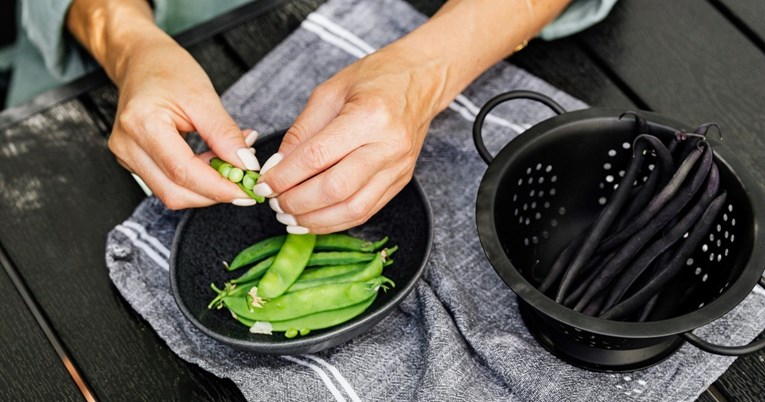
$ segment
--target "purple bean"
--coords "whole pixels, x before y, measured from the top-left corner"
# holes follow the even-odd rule
[[[680,165],[675,173],[670,180],[659,193],[655,195],[646,208],[634,218],[630,225],[621,231],[605,239],[598,248],[599,253],[609,251],[620,245],[636,233],[648,223],[661,209],[665,204],[671,200],[680,188],[683,182],[694,166],[696,162],[702,154],[701,150],[695,148]]]
[[[604,234],[608,229],[624,205],[630,192],[631,185],[635,180],[644,156],[644,152],[648,142],[643,140],[645,135],[641,135],[635,138],[635,144],[633,147],[633,157],[630,162],[626,172],[618,187],[612,196],[610,201],[596,219],[573,260],[563,275],[556,297],[556,302],[561,303],[565,294],[575,278],[585,263],[589,260]]]
[[[661,294],[661,292],[654,294],[644,306],[637,318],[636,322],[645,322],[652,312],[657,303],[658,300]]]
[[[727,198],[727,193],[724,192],[715,198],[703,214],[693,226],[688,236],[679,248],[677,253],[667,267],[658,274],[646,285],[628,298],[607,310],[600,315],[601,318],[611,320],[620,318],[636,309],[645,303],[679,272],[685,264],[686,260],[692,255],[699,243],[705,238],[717,215],[722,208]]]
[[[680,213],[705,181],[713,161],[713,153],[710,147],[706,147],[701,162],[695,171],[690,181],[683,183],[675,196],[661,208],[655,216],[641,229],[627,240],[618,250],[615,255],[598,275],[598,276],[573,309],[580,312],[593,297],[611,283],[630,261],[673,217]],[[606,304],[609,308],[615,300],[613,294],[608,299]],[[635,277],[627,283],[621,283],[622,286],[631,284]],[[628,289],[620,288],[618,296]]]
[[[580,247],[583,240],[584,236],[580,234],[570,241],[568,245],[561,251],[549,270],[542,283],[538,288],[541,292],[545,293],[558,279],[566,267],[570,262],[576,251]]]
[[[611,289],[610,294],[603,309],[608,309],[617,303],[634,282],[649,266],[656,257],[680,239],[691,227],[697,219],[709,205],[715,197],[719,188],[719,172],[717,166],[713,164],[710,170],[705,189],[698,201],[668,232],[655,241],[643,251],[640,254],[629,266]]]
[[[590,274],[584,280],[580,281],[579,286],[572,292],[568,295],[565,295],[563,305],[571,307],[578,301],[581,296],[589,287],[596,278],[598,273],[614,254],[612,253],[607,256],[602,255],[598,255],[589,262],[586,274]]]
[[[637,193],[628,204],[614,226],[619,230],[625,227],[646,205],[650,201],[658,187],[663,187],[670,178],[675,170],[675,166],[671,152],[658,138],[652,137],[650,140],[655,150],[657,157],[657,164],[648,177],[647,181],[642,185]],[[676,145],[677,141],[673,141],[672,144]]]

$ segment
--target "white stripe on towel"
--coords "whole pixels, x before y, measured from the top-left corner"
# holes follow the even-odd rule
[[[129,229],[121,225],[117,225],[114,229],[122,233],[130,239],[133,244],[144,252],[150,258],[154,261],[161,267],[166,270],[169,270],[169,265],[167,259],[159,255],[151,246],[139,239],[137,234],[133,232]]]
[[[170,250],[165,247],[157,238],[149,234],[143,226],[137,223],[130,221],[126,221],[122,223],[125,226],[133,229],[139,233],[141,237],[149,243],[154,246],[155,250],[162,254],[167,258],[171,257],[170,256]]]
[[[304,361],[288,355],[284,355],[280,358],[302,365],[311,369],[316,372],[325,384],[334,397],[338,401],[346,402],[346,400],[331,380],[323,370],[316,365],[312,363]]]
[[[336,380],[343,388],[353,402],[362,402],[350,384],[337,368],[325,360],[317,356],[313,355],[303,355],[303,357],[308,358],[315,361],[327,369],[332,374],[333,374]]]

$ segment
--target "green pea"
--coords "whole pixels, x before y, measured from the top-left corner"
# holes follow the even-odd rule
[[[260,281],[258,289],[258,296],[267,299],[273,299],[278,297],[284,293],[297,279],[304,269],[312,253],[316,238],[316,234],[306,234],[300,235],[288,234],[286,239],[271,265]]]
[[[328,251],[348,251],[375,252],[389,240],[387,236],[376,242],[370,242],[345,234],[339,234],[334,234],[318,235],[316,243],[315,250]]]
[[[265,333],[286,331],[292,328],[301,328],[299,333],[304,336],[308,334],[312,330],[317,330],[331,327],[346,322],[363,313],[376,300],[377,292],[366,300],[356,304],[341,308],[320,312],[289,320],[267,322],[265,321],[246,321],[252,323],[248,325],[251,329],[250,332],[257,333]]]
[[[381,253],[377,253],[373,259],[364,267],[359,270],[346,273],[345,274],[321,278],[307,279],[299,280],[292,284],[287,291],[292,292],[323,285],[332,284],[336,284],[352,282],[361,282],[373,279],[378,277],[382,274],[383,268],[383,261]]]
[[[361,303],[376,294],[379,288],[386,288],[385,284],[393,285],[392,280],[382,276],[365,282],[360,282],[324,285],[284,294],[268,301],[261,307],[249,307],[246,297],[227,297],[223,298],[224,305],[239,316],[254,321],[284,321],[324,311],[333,310]],[[302,327],[310,328],[310,326],[295,326]]]
[[[211,167],[217,171],[222,164],[225,163],[224,161],[219,158],[215,157],[213,157],[212,159],[211,157],[210,163]]]
[[[232,167],[226,176],[231,182],[237,183],[241,181],[242,181],[243,177],[244,177],[244,173],[242,169],[236,167]]]
[[[252,190],[247,188],[240,182],[241,183],[237,183],[237,184],[240,188],[244,192],[251,198],[255,200],[257,201],[255,202],[261,203],[265,202],[265,198],[261,196],[254,194]]]
[[[294,328],[289,328],[285,333],[285,337],[289,338],[293,338],[298,335],[298,330]]]
[[[245,188],[250,190],[254,187],[256,183],[256,179],[254,179],[251,177],[247,175],[245,175],[242,180],[242,184]]]
[[[232,271],[257,262],[263,259],[277,254],[282,246],[288,235],[282,235],[265,239],[249,246],[239,252],[227,267],[228,271]]]

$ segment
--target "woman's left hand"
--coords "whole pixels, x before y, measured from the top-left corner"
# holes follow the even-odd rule
[[[263,165],[261,180],[254,190],[257,194],[272,198],[270,204],[291,233],[327,233],[343,230],[364,223],[387,203],[411,180],[416,162],[431,120],[442,107],[439,103],[441,80],[445,75],[436,63],[422,63],[409,60],[393,45],[352,64],[314,90],[305,108],[287,132],[278,152]]]

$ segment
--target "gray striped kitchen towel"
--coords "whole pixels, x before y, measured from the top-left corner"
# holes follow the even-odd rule
[[[169,246],[181,214],[167,210],[154,197],[144,201],[132,216],[109,234],[106,256],[111,278],[125,299],[142,315],[176,354],[216,375],[233,380],[247,399],[308,401],[341,400],[393,401],[404,400],[453,401],[693,401],[735,360],[711,355],[686,344],[669,359],[651,368],[627,374],[594,373],[565,364],[542,348],[530,335],[519,316],[516,297],[504,284],[483,255],[475,228],[475,200],[479,180],[487,167],[472,147],[471,125],[479,106],[494,95],[512,89],[528,89],[548,94],[570,110],[587,106],[521,69],[502,62],[481,76],[434,120],[417,165],[415,174],[433,206],[435,230],[434,244],[425,276],[399,308],[370,331],[345,344],[316,354],[293,356],[263,356],[229,348],[205,336],[183,318],[171,295],[168,272]],[[236,83],[223,97],[225,105],[241,127],[251,127],[265,133],[287,128],[305,103],[312,88],[358,58],[398,38],[422,23],[426,18],[399,0],[331,0],[307,18],[300,28]],[[718,321],[696,331],[706,339],[729,344],[742,344],[752,340],[765,326],[765,293],[757,289],[738,307]],[[523,129],[550,116],[545,109],[519,101],[513,108],[499,108],[484,129],[489,148],[497,150]],[[454,177],[470,178],[455,186]]]

